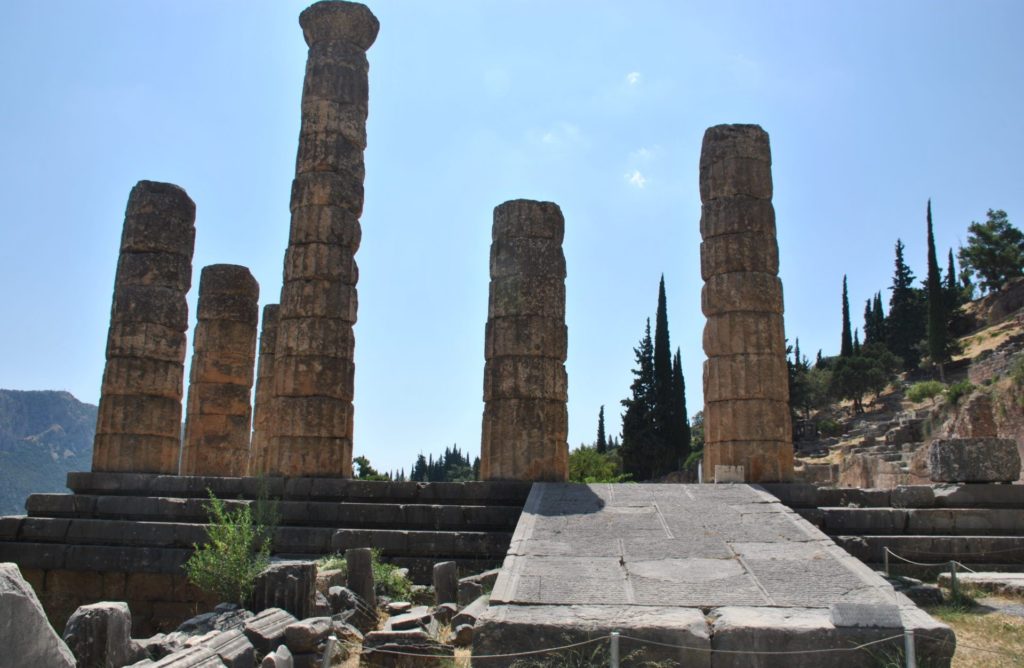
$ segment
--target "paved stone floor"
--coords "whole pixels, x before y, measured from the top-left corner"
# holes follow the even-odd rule
[[[519,523],[474,644],[474,655],[533,649],[618,629],[624,634],[690,648],[686,650],[658,649],[652,653],[688,665],[727,666],[873,665],[864,651],[808,655],[806,662],[796,655],[740,655],[723,651],[798,651],[827,648],[846,649],[868,641],[901,635],[904,628],[914,628],[921,636],[918,653],[946,666],[952,653],[952,633],[895,592],[884,580],[766,492],[750,485],[567,484],[535,483]],[[902,639],[890,643],[895,652],[902,648]],[[520,640],[516,628],[528,636]]]

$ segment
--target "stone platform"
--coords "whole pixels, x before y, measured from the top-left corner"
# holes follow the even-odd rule
[[[688,648],[669,648],[623,639],[623,654],[644,646],[646,659],[668,659],[687,666],[874,666],[883,657],[902,653],[904,628],[916,631],[917,658],[925,665],[948,665],[956,643],[951,629],[929,617],[867,567],[763,489],[746,485],[583,485],[535,483],[524,509],[486,612],[477,625],[473,656],[513,652],[561,645],[618,630],[625,636]],[[809,652],[805,654],[748,655],[734,652]],[[866,650],[849,651],[853,646],[888,638]],[[512,660],[495,659],[480,665],[506,665]]]

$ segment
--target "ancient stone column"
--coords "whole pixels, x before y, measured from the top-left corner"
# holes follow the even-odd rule
[[[704,366],[705,429],[704,468],[708,481],[730,477],[750,482],[784,481],[793,479],[793,456],[783,318],[782,284],[778,276],[778,252],[772,194],[771,159],[768,135],[757,125],[723,125],[710,128],[705,133],[700,161],[701,222],[702,309],[707,319],[702,343],[708,358]]]
[[[259,285],[246,267],[227,264],[204,266],[200,279],[194,347],[190,375],[186,424],[180,471],[181,475],[245,476],[248,472],[251,413],[250,397],[253,383],[259,291]]]
[[[184,190],[174,184],[140,181],[132,190],[127,204],[116,276],[93,455],[93,471],[167,473],[177,473],[180,446],[182,388],[188,314],[186,296],[191,284],[195,206]]]
[[[274,379],[274,413],[270,451],[275,459],[268,464],[271,473],[292,476],[351,476],[354,367],[354,337],[352,328],[356,320],[358,275],[354,255],[359,245],[361,231],[359,221],[363,205],[364,159],[368,105],[368,64],[365,52],[375,40],[380,25],[368,8],[358,3],[323,1],[308,7],[299,18],[309,50],[302,99],[302,115],[296,170],[291,199],[292,216],[280,304]]]
[[[490,288],[488,320],[485,333],[484,408],[482,433],[481,476],[484,480],[506,479],[564,481],[568,475],[568,451],[567,376],[564,364],[567,356],[567,329],[565,323],[565,288],[566,266],[562,246],[565,219],[556,203],[514,199],[494,208],[490,269]]]
[[[274,362],[277,339],[279,304],[268,304],[263,308],[262,325],[259,343],[253,418],[253,431],[251,439],[249,475],[255,476],[267,473],[268,452],[273,413]]]

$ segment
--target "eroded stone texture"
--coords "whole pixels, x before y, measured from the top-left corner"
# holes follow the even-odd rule
[[[783,295],[778,273],[778,252],[772,194],[771,159],[768,135],[757,125],[723,125],[709,128],[704,135],[700,165],[701,221],[702,310],[707,318],[703,343],[708,358],[704,365],[706,479],[714,482],[716,466],[742,466],[746,482],[790,481],[794,473],[783,318]]]
[[[561,243],[564,235],[564,219],[557,204],[516,199],[495,207],[490,264],[490,297],[485,339],[484,408],[481,456],[481,475],[484,480],[508,479],[566,481],[568,468],[567,427],[567,329],[565,325],[565,289],[566,265]]]
[[[272,431],[273,408],[274,363],[278,334],[279,304],[268,304],[263,308],[262,325],[259,343],[253,416],[253,430],[250,446],[249,475],[261,475],[267,472],[268,461],[275,459],[269,454],[270,435]]]
[[[273,373],[273,411],[266,427],[269,441],[258,444],[266,453],[262,468],[267,473],[294,476],[351,476],[354,376],[352,328],[356,320],[358,269],[354,259],[361,237],[359,220],[362,210],[368,100],[368,64],[365,52],[375,40],[380,24],[367,7],[358,3],[321,1],[309,7],[299,17],[309,50],[302,99],[302,116],[295,176],[292,189],[290,238],[285,260]]]
[[[104,372],[94,445],[92,471],[174,473],[178,470],[182,406],[183,366],[185,356],[188,309],[185,296],[190,287],[195,233],[195,205],[182,188],[172,184],[141,181],[131,190],[126,211],[114,290]]]
[[[227,264],[205,266],[201,272],[187,411],[187,416],[180,472],[185,475],[244,476],[248,471],[251,413],[250,399],[254,372],[259,291],[259,285],[246,267]]]

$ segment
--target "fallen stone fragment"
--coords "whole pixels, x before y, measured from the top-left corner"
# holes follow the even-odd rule
[[[457,602],[458,598],[458,585],[457,564],[453,561],[447,561],[434,564],[433,569],[433,584],[435,592],[435,600],[438,605],[443,603],[452,602]]]
[[[451,620],[451,625],[455,627],[467,624],[471,626],[475,625],[477,620],[487,609],[489,601],[489,596],[484,595],[479,597],[470,604],[457,613]]]
[[[284,631],[285,643],[293,654],[311,653],[316,652],[332,631],[332,621],[330,617],[315,617],[301,620],[287,626]]]
[[[225,631],[242,628],[246,620],[252,618],[255,614],[232,603],[221,603],[216,606],[213,611],[197,615],[181,623],[177,629],[180,633],[190,635],[201,635],[213,630]]]
[[[365,636],[361,657],[362,665],[378,668],[401,668],[440,667],[450,665],[455,650],[452,646],[439,643],[434,640],[422,629],[398,631],[374,631]],[[393,654],[388,652],[400,652],[403,654]]]
[[[452,644],[458,647],[466,647],[472,645],[475,626],[474,624],[461,624],[454,627],[451,638]]]
[[[20,665],[75,668],[76,660],[71,651],[50,625],[43,609],[33,589],[23,577],[17,565],[13,563],[0,563],[0,649],[5,657],[16,658]]]
[[[421,607],[414,608],[407,613],[391,617],[388,621],[390,628],[395,631],[400,630],[423,628],[429,625],[432,618],[431,611],[422,605]]]
[[[144,654],[140,655],[141,648],[131,641],[131,615],[127,604],[123,602],[101,602],[94,604],[81,606],[71,615],[64,630],[63,639],[78,661],[79,668],[105,668],[109,666],[120,666],[133,663],[149,656]]]
[[[230,668],[250,668],[255,665],[255,649],[253,645],[240,628],[222,632],[216,631],[199,644],[199,646],[208,648],[219,656],[223,663]]]
[[[489,590],[493,588],[501,569],[491,569],[477,574],[465,577],[460,579],[460,583],[467,582],[477,583],[482,586],[485,590]]]
[[[289,625],[298,621],[294,616],[283,610],[276,608],[269,608],[244,623],[244,632],[246,636],[255,647],[258,652],[265,655],[273,651],[284,642],[284,629]]]
[[[132,668],[223,668],[225,665],[217,654],[207,647],[194,646],[181,649],[155,662],[146,660],[132,664]]]
[[[385,608],[388,614],[392,616],[407,613],[412,609],[412,605],[410,602],[402,601],[392,601],[387,604]]]
[[[294,668],[294,664],[293,657],[287,646],[282,645],[273,652],[266,655],[260,665],[260,668]]]
[[[480,583],[472,581],[460,580],[458,584],[458,603],[459,607],[463,607],[471,603],[481,596],[484,592],[484,588]]]
[[[994,482],[1012,482],[1017,480],[1021,471],[1021,460],[1015,439],[987,438],[971,438],[969,439],[935,439],[929,447],[928,458],[931,479],[936,482],[960,482],[971,483]]]
[[[346,550],[345,554],[347,567],[347,587],[363,600],[370,609],[375,610],[377,606],[374,577],[372,567],[372,553],[370,548],[352,548]]]
[[[271,564],[256,579],[253,595],[253,611],[257,613],[268,608],[279,608],[292,614],[300,620],[313,615],[315,605],[316,567],[313,561],[286,561]]]
[[[440,624],[449,624],[454,616],[458,611],[458,606],[453,602],[437,605],[432,614],[433,618]]]

